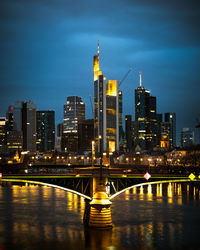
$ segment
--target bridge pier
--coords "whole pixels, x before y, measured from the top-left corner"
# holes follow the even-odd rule
[[[106,188],[107,178],[99,177],[94,177],[93,180],[93,197],[91,202],[86,203],[84,220],[89,227],[102,228],[111,228],[112,226],[111,210],[110,205],[111,207],[112,202],[110,202],[109,198],[106,192]]]

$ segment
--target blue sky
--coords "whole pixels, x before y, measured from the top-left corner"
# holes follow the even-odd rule
[[[82,1],[56,0],[9,0],[2,0],[0,6],[0,116],[4,116],[8,106],[19,100],[32,100],[37,106],[38,110],[56,110],[56,122],[62,122],[63,116],[63,105],[66,101],[67,96],[74,95],[81,96],[86,104],[86,116],[91,119],[92,115],[89,98],[89,94],[93,95],[93,56],[97,50],[97,41],[100,40],[100,66],[107,79],[114,79],[121,80],[130,67],[133,69],[121,86],[123,93],[123,113],[134,115],[134,90],[139,84],[139,72],[142,72],[143,86],[150,90],[152,95],[157,97],[157,109],[158,113],[171,112],[176,112],[177,118],[177,134],[184,126],[193,129],[196,124],[196,118],[200,118],[200,77],[199,73],[200,55],[200,37],[199,33],[200,21],[200,0],[175,0],[171,1],[151,0],[107,0],[98,1],[86,0]]]

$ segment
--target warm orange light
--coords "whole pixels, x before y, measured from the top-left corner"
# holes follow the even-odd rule
[[[115,152],[115,141],[109,141],[109,152]]]
[[[109,80],[109,81],[106,86],[106,95],[113,96],[117,96],[117,84],[118,84],[117,80]]]

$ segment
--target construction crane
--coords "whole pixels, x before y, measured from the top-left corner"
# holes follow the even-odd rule
[[[124,81],[128,75],[132,70],[132,68],[130,68],[124,76],[122,80],[120,81],[119,86],[119,88]],[[91,94],[89,94],[90,101],[92,113],[94,116],[93,104],[92,103]]]
[[[125,75],[121,81],[120,81],[119,86],[119,88],[128,75],[132,70],[132,68],[130,68]]]
[[[93,104],[92,103],[91,94],[89,94],[90,101],[92,113],[94,116]]]

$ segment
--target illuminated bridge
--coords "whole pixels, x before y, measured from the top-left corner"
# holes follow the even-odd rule
[[[85,223],[91,227],[112,227],[111,211],[110,208],[112,203],[111,200],[121,193],[134,188],[146,189],[150,190],[152,189],[152,185],[159,190],[159,185],[162,183],[184,182],[195,181],[200,181],[200,176],[196,176],[193,174],[188,175],[172,174],[167,174],[165,173],[161,174],[151,173],[152,177],[142,174],[135,174],[128,170],[110,169],[101,167],[103,168],[96,168],[74,169],[65,173],[48,173],[45,171],[41,171],[37,173],[12,174],[4,174],[1,181],[22,182],[44,185],[49,186],[78,194],[85,199],[85,212],[84,219]]]

